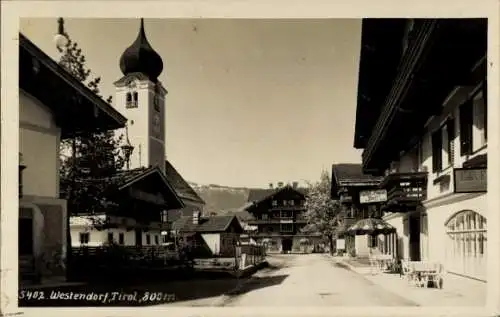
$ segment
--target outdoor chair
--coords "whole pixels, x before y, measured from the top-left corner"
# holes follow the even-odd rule
[[[417,280],[417,284],[421,287],[426,286],[424,287],[428,287],[431,285],[438,288],[442,289],[444,283],[443,279],[444,271],[444,267],[441,263],[431,262],[418,262],[416,265],[416,269],[417,273],[416,276]]]

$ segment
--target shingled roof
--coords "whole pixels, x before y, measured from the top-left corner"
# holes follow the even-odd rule
[[[200,218],[200,222],[194,225],[192,216],[186,217],[182,217],[173,223],[172,228],[174,231],[187,232],[197,232],[201,233],[218,232],[223,232],[227,230],[234,220],[243,232],[243,229],[238,219],[233,214],[228,216],[215,216],[204,218]]]
[[[201,204],[205,205],[205,202],[188,183],[180,174],[168,160],[165,163],[165,171],[166,177],[173,187],[176,193],[181,199],[186,200],[192,201]]]

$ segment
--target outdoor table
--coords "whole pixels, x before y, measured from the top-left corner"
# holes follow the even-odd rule
[[[436,282],[440,289],[443,284],[443,277],[442,279],[443,268],[442,264],[438,263],[430,262],[418,261],[410,262],[410,271],[409,269],[410,278],[415,284],[421,287],[424,286],[424,284],[427,288],[430,281],[436,285]]]

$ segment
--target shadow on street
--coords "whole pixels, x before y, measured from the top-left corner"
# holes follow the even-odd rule
[[[169,281],[151,281],[140,283],[132,283],[124,285],[127,281],[112,286],[99,283],[94,283],[82,285],[71,285],[60,287],[46,287],[42,289],[36,289],[24,288],[20,289],[18,306],[23,307],[87,307],[110,306],[147,306],[181,302],[216,297],[223,295],[234,296],[257,289],[279,284],[285,279],[286,275],[270,277],[259,277],[238,278],[230,276],[207,276],[197,278]]]
[[[229,296],[238,296],[248,292],[267,287],[269,287],[281,284],[289,275],[278,275],[276,276],[254,277],[243,285],[243,286],[232,291],[227,294]]]

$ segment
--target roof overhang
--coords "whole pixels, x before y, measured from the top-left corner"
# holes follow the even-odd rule
[[[42,51],[23,34],[19,33],[19,88],[44,104],[54,113],[57,125],[61,128],[62,138],[67,138],[78,134],[117,129],[124,127],[127,119],[117,111],[109,104],[69,73],[61,66]]]
[[[402,39],[405,31],[406,19],[381,19],[369,18],[362,21],[361,49],[360,54],[356,116],[354,142],[354,147],[358,149],[364,148],[378,117],[381,105],[393,82],[401,56],[403,45]]]
[[[442,19],[419,19],[414,29],[413,39],[409,44],[399,66],[397,74],[390,91],[386,95],[380,105],[378,113],[366,113],[378,118],[364,147],[363,157],[363,168],[366,173],[379,174],[389,166],[390,162],[399,158],[399,154],[413,146],[412,142],[418,139],[423,133],[425,123],[431,117],[441,113],[443,103],[449,94],[456,86],[467,85],[478,79],[473,70],[477,68],[477,64],[486,53],[487,35],[487,19]],[[485,70],[480,78],[485,79]],[[377,78],[371,80],[376,83]]]

